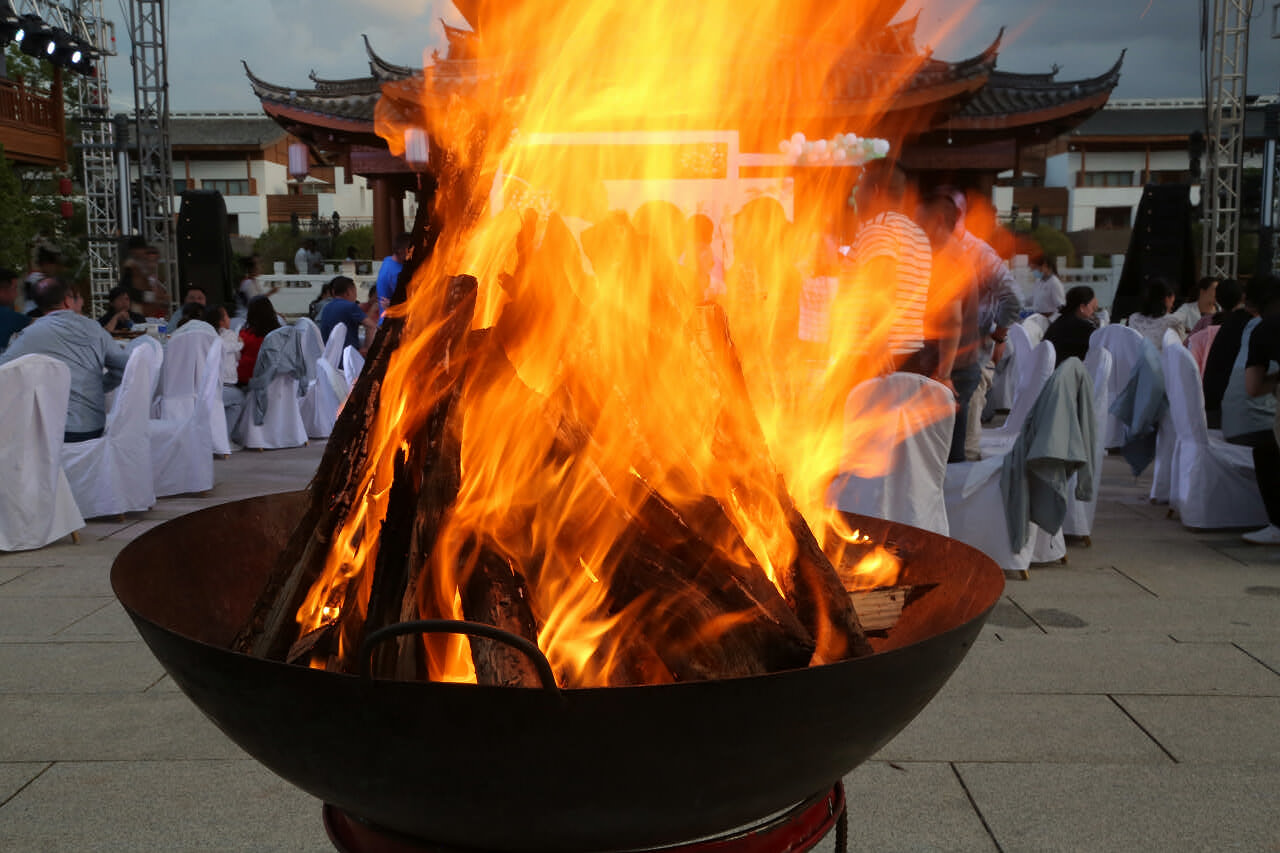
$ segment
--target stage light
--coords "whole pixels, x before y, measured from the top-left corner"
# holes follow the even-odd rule
[[[15,40],[17,34],[21,29],[21,25],[10,3],[6,1],[0,4],[0,48]]]
[[[56,46],[53,39],[53,30],[39,16],[31,14],[21,15],[18,21],[20,27],[15,34],[15,40],[19,42],[21,51],[27,55],[39,58],[48,58]]]

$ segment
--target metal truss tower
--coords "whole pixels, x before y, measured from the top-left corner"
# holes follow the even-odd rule
[[[103,18],[101,0],[76,0],[72,16],[82,36],[94,49],[94,75],[77,74],[78,99],[72,112],[79,126],[82,178],[86,204],[87,256],[91,298],[95,313],[105,310],[106,297],[119,278],[119,239],[122,232],[118,214],[118,174],[114,157],[115,136],[109,108],[107,57],[115,54],[114,32],[111,24]]]
[[[169,89],[167,72],[165,0],[132,0],[130,7],[130,29],[135,101],[135,122],[138,157],[138,198],[141,234],[160,254],[158,276],[167,289],[170,310],[176,307],[177,285],[177,253],[175,219],[172,204],[174,191],[169,123]]]
[[[1206,167],[1201,193],[1203,220],[1202,274],[1219,278],[1236,278],[1238,271],[1239,230],[1241,213],[1241,185],[1249,31],[1253,0],[1213,0],[1212,37],[1207,46],[1206,135]]]

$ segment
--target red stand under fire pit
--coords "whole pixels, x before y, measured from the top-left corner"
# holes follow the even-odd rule
[[[875,519],[856,518],[860,530],[903,556],[902,585],[934,585],[928,594],[909,604],[887,635],[871,638],[874,655],[761,676],[621,688],[537,689],[376,680],[256,658],[229,651],[283,545],[303,512],[306,494],[294,492],[225,504],[172,520],[142,535],[123,550],[112,567],[112,586],[148,645],[180,688],[235,742],[274,772],[328,804],[329,825],[339,846],[354,838],[356,851],[416,848],[365,847],[357,830],[370,827],[393,840],[430,839],[430,850],[584,853],[606,850],[692,849],[731,852],[809,849],[844,809],[834,781],[874,754],[926,706],[964,657],[1004,587],[1003,572],[973,548],[935,534]],[[186,547],[218,529],[229,546],[222,551]],[[757,839],[768,846],[737,846]]]
[[[833,827],[837,829],[836,853],[845,853],[847,846],[847,815],[843,785],[838,782],[833,788],[755,826],[743,828],[719,837],[699,840],[686,844],[661,848],[661,853],[803,853],[816,847]],[[323,820],[328,836],[340,853],[478,853],[474,850],[437,845],[380,829],[327,804],[323,808]]]

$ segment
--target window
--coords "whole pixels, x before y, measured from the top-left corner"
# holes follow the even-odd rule
[[[185,179],[174,179],[174,195],[180,195],[188,189],[188,181]]]
[[[1080,181],[1079,186],[1084,187],[1130,187],[1135,186],[1135,173],[1131,171],[1102,171],[1082,172],[1079,176]]]
[[[1130,228],[1132,208],[1127,206],[1118,206],[1116,207],[1098,207],[1095,212],[1095,229],[1121,229]]]
[[[240,195],[251,195],[249,179],[203,179],[201,183],[201,188],[207,190],[216,190],[225,196]]]

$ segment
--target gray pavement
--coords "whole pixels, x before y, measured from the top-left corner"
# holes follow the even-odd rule
[[[1133,480],[1118,459],[1107,459],[1092,547],[1071,546],[1068,564],[1033,568],[1030,580],[1012,580],[972,652],[932,704],[879,754],[846,778],[852,851],[1280,851],[1280,548],[1247,547],[1235,533],[1189,531],[1144,499],[1150,479]],[[162,500],[154,510],[119,522],[93,522],[78,545],[60,542],[40,551],[0,556],[0,851],[329,851],[317,801],[270,774],[217,731],[173,685],[138,637],[110,590],[108,572],[115,555],[132,538],[169,518],[219,502],[302,487],[323,451],[317,445],[292,451],[238,454],[217,464],[218,486],[201,496]],[[818,849],[835,848],[829,836]]]

